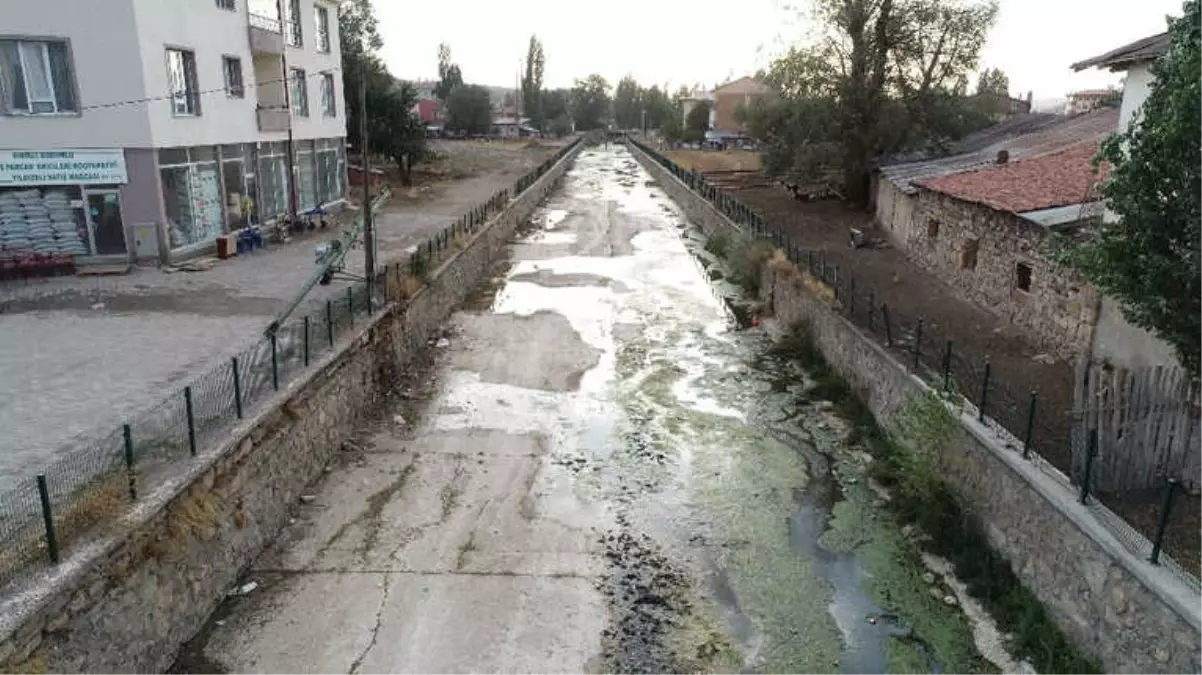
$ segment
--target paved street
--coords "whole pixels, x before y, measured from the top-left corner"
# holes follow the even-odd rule
[[[83,445],[87,439],[111,432],[130,417],[179,389],[191,377],[241,351],[260,336],[264,328],[314,270],[314,247],[339,235],[320,231],[228,261],[220,261],[209,271],[168,273],[142,265],[126,276],[66,277],[0,284],[0,379],[5,382],[0,402],[0,489],[32,476],[68,448]],[[386,260],[414,246],[496,192],[507,187],[554,150],[497,146],[490,148],[439,146],[448,153],[488,153],[467,166],[474,174],[459,180],[437,184],[413,198],[399,194],[378,218],[381,258]],[[312,292],[308,302],[320,302],[328,295],[345,294],[346,283],[337,282]],[[361,250],[350,254],[348,271],[362,273]]]
[[[624,148],[585,150],[535,220],[543,226],[512,245],[512,264],[492,297],[474,299],[451,319],[448,347],[437,349],[432,373],[416,385],[414,395],[348,446],[293,522],[248,571],[255,590],[229,598],[176,663],[178,672],[895,672],[977,672],[994,668],[973,647],[972,624],[924,567],[864,479],[866,454],[845,445],[845,427],[821,401],[806,400],[807,378],[796,367],[768,354],[771,342],[764,328],[738,332],[693,257],[702,241]]]

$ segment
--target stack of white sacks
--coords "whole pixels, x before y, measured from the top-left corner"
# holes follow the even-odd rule
[[[87,255],[87,250],[76,229],[75,217],[67,195],[64,191],[49,190],[43,195],[39,190],[32,189],[0,194],[0,248],[18,251],[30,251],[43,254],[56,253],[76,255]]]

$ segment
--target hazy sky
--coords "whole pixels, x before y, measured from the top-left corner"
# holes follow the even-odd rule
[[[703,82],[706,86],[751,73],[806,32],[806,25],[784,0],[746,0],[712,5],[694,0],[615,0],[589,5],[561,0],[527,0],[510,4],[493,1],[413,2],[406,0],[374,0],[385,44],[382,54],[393,74],[406,79],[433,79],[436,75],[438,43],[446,41],[469,82],[496,85],[515,85],[530,35],[537,34],[545,47],[547,87],[570,86],[574,79],[598,71],[612,84],[628,73],[644,84],[671,82],[673,90],[682,83]],[[999,16],[982,56],[982,67],[999,66],[1009,75],[1012,94],[1021,95],[1032,89],[1036,99],[1062,96],[1070,90],[1099,87],[1118,80],[1116,75],[1095,70],[1073,74],[1070,64],[1164,29],[1164,15],[1181,13],[1181,0],[1000,0]],[[808,0],[786,0],[805,7]]]

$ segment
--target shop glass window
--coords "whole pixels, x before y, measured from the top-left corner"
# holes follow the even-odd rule
[[[200,146],[192,148],[164,150],[160,151],[160,169],[164,204],[167,216],[170,247],[175,248],[213,240],[223,232],[223,212],[221,200],[221,168],[215,160],[214,148],[210,146]],[[186,164],[168,165],[163,161],[164,153],[170,153],[171,158],[178,159],[181,151],[187,156]]]
[[[0,40],[0,111],[9,114],[26,114],[30,115],[72,113],[80,111],[75,96],[73,69],[66,41],[44,40]]]
[[[194,54],[190,51],[168,48],[166,52],[173,114],[179,116],[194,116],[200,114],[200,105]]]
[[[309,117],[306,73],[303,69],[291,68],[290,89],[290,103],[294,114],[301,117]]]
[[[89,235],[79,186],[56,186],[47,188],[29,187],[0,188],[0,251],[26,251],[46,254],[87,255],[91,253]]]
[[[216,6],[219,8],[231,11],[236,11],[236,0],[216,0]]]

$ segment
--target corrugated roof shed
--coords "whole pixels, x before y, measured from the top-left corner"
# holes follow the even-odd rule
[[[986,136],[974,140],[969,145],[973,150],[942,158],[887,165],[880,168],[882,177],[891,181],[905,194],[913,194],[918,190],[913,183],[927,179],[995,166],[999,150],[1007,150],[1011,162],[1056,152],[1084,141],[1098,140],[1117,130],[1119,117],[1118,109],[1107,108],[1068,118],[1055,116],[1052,122],[1033,120],[1034,130],[1027,133],[1001,132],[1000,137]]]
[[[1108,174],[1108,165],[1102,164],[1096,174],[1091,163],[1101,144],[1096,140],[1079,143],[1064,150],[1021,161],[919,181],[918,186],[1002,211],[1020,213],[1096,201],[1095,185]]]
[[[1113,70],[1123,70],[1136,63],[1153,60],[1166,52],[1170,44],[1170,35],[1166,32],[1138,40],[1098,56],[1073,64],[1071,69],[1078,71],[1092,67],[1107,67]]]

